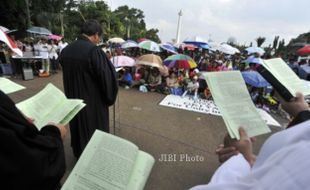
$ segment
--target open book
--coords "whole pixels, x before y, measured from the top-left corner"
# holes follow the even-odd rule
[[[0,77],[0,90],[4,92],[5,94],[9,94],[20,90],[25,89],[25,87],[18,84],[6,78]]]
[[[49,83],[45,88],[35,95],[30,98],[19,103],[16,106],[23,114],[29,117],[34,119],[34,123],[39,130],[44,126],[50,122],[58,123],[63,124],[67,124],[86,104],[83,103],[83,100],[77,99],[67,99],[63,92],[54,86],[53,84]]]
[[[294,72],[281,58],[273,58],[275,59],[263,60],[262,65],[258,67],[257,71],[269,82],[286,101],[288,101],[295,96],[296,92],[301,92],[304,96],[309,95],[310,95],[310,89]]]
[[[210,88],[213,98],[221,113],[229,134],[231,138],[235,138],[239,140],[240,138],[238,129],[242,126],[250,137],[270,132],[270,130],[258,112],[255,106],[252,101],[241,74],[240,71],[227,71],[225,72],[219,72],[205,73],[205,77],[209,88]]]
[[[139,150],[136,145],[124,139],[98,130],[96,130],[83,152],[77,163],[70,174],[68,178],[62,187],[62,190],[92,190],[96,189],[117,190],[142,190],[144,187],[155,161],[153,157],[149,154]]]

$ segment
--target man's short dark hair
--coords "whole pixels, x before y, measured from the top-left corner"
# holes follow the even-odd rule
[[[100,37],[102,33],[102,29],[101,26],[97,20],[90,19],[92,20],[87,20],[83,25],[81,29],[81,33],[86,35],[89,36],[95,35],[97,32]]]

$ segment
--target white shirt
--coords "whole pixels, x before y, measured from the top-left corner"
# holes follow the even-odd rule
[[[253,167],[251,168],[242,155],[239,155],[232,157],[217,169],[209,184],[194,187],[190,190],[271,190],[302,190],[309,189],[310,185],[310,174],[309,170],[310,166],[310,120],[309,120],[298,125],[274,134],[264,143]]]

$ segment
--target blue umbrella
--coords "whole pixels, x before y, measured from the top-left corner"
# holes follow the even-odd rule
[[[160,47],[165,50],[172,53],[177,54],[177,52],[174,46],[168,43],[163,43],[165,44],[160,44]]]
[[[256,87],[263,87],[270,86],[270,84],[256,71],[245,71],[240,73],[242,74],[242,75],[245,82],[250,85]]]
[[[48,29],[41,27],[33,26],[29,28],[28,27],[27,32],[36,34],[45,35],[50,35],[52,34]]]
[[[262,64],[263,60],[260,58],[250,56],[250,57],[247,58],[244,62],[248,64],[253,63],[258,64]]]

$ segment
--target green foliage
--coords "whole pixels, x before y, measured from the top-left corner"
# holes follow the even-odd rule
[[[256,39],[257,45],[257,47],[261,47],[261,45],[265,42],[266,38],[264,37],[260,37],[260,36]]]
[[[64,33],[66,40],[71,41],[75,39],[79,35],[80,27],[86,19],[96,19],[101,23],[103,30],[103,38],[105,41],[112,37],[121,37],[125,39],[129,38],[135,40],[142,38],[147,38],[155,41],[160,42],[158,35],[158,30],[153,28],[148,30],[146,28],[143,11],[135,8],[130,8],[127,6],[118,7],[115,11],[111,11],[109,5],[104,1],[86,1],[64,0],[28,0],[29,4],[30,19],[31,25],[44,27],[49,29],[55,34],[61,34],[62,30],[62,20],[63,22]],[[27,14],[26,10],[27,0],[2,0],[0,4],[0,25],[13,29],[26,30],[27,28]]]

